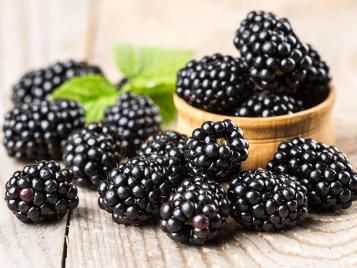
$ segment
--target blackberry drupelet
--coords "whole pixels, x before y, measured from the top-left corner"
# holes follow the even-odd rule
[[[290,94],[295,93],[306,77],[308,71],[312,64],[312,60],[310,56],[308,47],[302,43],[294,32],[289,22],[286,18],[279,18],[273,14],[261,11],[252,11],[247,15],[246,19],[242,21],[234,39],[234,44],[239,50],[242,57],[246,62],[250,69],[250,73],[258,88],[273,91],[280,93],[284,92]]]
[[[158,216],[161,204],[167,200],[173,189],[173,185],[168,179],[166,175],[166,168],[157,161],[159,159],[139,157],[134,157],[111,171],[106,182],[101,182],[98,188],[99,196],[98,203],[101,208],[112,214],[113,220],[118,223],[129,224],[140,224],[151,218]]]
[[[273,93],[269,92],[256,92],[243,103],[239,107],[236,111],[234,115],[244,117],[266,117],[277,116],[295,113],[303,110],[304,106],[302,101],[291,96],[283,94],[283,95]]]
[[[135,95],[131,93],[124,93],[115,105],[106,109],[103,121],[105,125],[110,126],[116,129],[116,139],[120,140],[121,144],[121,151],[124,156],[131,157],[135,156],[142,143],[151,135],[160,131],[161,118],[159,109],[149,97]]]
[[[297,97],[303,100],[307,108],[312,107],[322,102],[328,96],[329,90],[328,90],[331,79],[330,71],[328,66],[326,62],[322,60],[318,52],[310,45],[308,45],[309,51],[309,55],[312,60],[312,64],[311,68],[309,68],[305,79],[301,86],[301,90],[297,91]]]
[[[5,189],[5,199],[10,210],[15,214],[17,218],[23,222],[32,223],[36,223],[63,218],[67,210],[76,208],[78,206],[77,187],[71,184],[72,172],[67,169],[61,169],[60,165],[54,161],[41,161],[36,164],[25,166],[22,171],[16,171],[6,184]]]
[[[185,147],[185,156],[193,172],[197,174],[201,173],[210,178],[220,181],[226,181],[230,179],[232,175],[240,171],[242,163],[248,158],[248,141],[244,138],[243,131],[230,120],[225,120],[223,121],[214,122],[208,121],[203,123],[201,127],[194,130],[191,137],[187,140]]]
[[[179,71],[177,75],[176,89],[176,93],[188,103],[204,110],[229,115],[233,114],[234,108],[243,101],[243,99],[251,94],[253,90],[253,84],[249,76],[249,71],[243,60],[229,56],[224,56],[220,54],[215,54],[211,56],[204,56],[200,61],[193,60],[187,64],[187,66]]]
[[[3,143],[9,156],[24,160],[56,160],[61,159],[62,155],[61,144],[70,134],[73,130],[84,127],[84,112],[81,106],[75,102],[71,101],[62,101],[50,102],[44,101],[37,104],[20,104],[6,114],[3,127],[4,137]]]
[[[230,207],[232,217],[243,226],[251,227],[258,230],[265,231],[279,230],[292,227],[305,218],[308,212],[307,207],[308,203],[307,198],[307,190],[294,178],[284,174],[276,175],[269,171],[259,168],[259,169],[241,172],[238,176],[231,180],[227,194],[228,198],[231,202]]]
[[[309,208],[314,209],[317,211],[324,210],[330,210],[345,209],[351,206],[352,200],[352,191],[357,188],[352,167],[345,154],[339,151],[336,147],[328,146],[310,139],[295,138],[282,143],[278,149],[272,160],[268,163],[267,168],[275,173],[293,175],[308,189]]]
[[[187,140],[187,136],[174,131],[162,131],[162,132],[149,136],[145,143],[143,143],[139,152],[139,156],[159,158],[157,160],[166,167],[168,179],[174,187],[177,187],[187,175],[187,170],[185,158],[184,153],[184,146]]]
[[[121,160],[120,149],[120,143],[114,140],[113,136],[111,134],[111,130],[98,124],[91,124],[86,128],[82,129],[70,135],[64,144],[63,149],[63,157],[66,167],[71,169],[74,175],[75,182],[80,186],[97,187],[101,181],[105,180],[108,174]]]
[[[161,220],[161,228],[169,237],[175,241],[183,243],[188,243],[201,245],[216,237],[219,230],[223,228],[229,215],[229,203],[226,198],[226,194],[222,186],[215,182],[206,180],[205,178],[199,176],[192,179],[185,180],[177,190],[172,194],[167,202],[162,205],[160,210]]]
[[[22,76],[18,82],[13,86],[12,99],[15,104],[22,103],[32,103],[45,100],[54,89],[73,77],[82,76],[90,74],[102,74],[102,73],[99,67],[91,65],[85,62],[79,62],[71,60],[60,62],[58,62],[47,67],[31,71]]]

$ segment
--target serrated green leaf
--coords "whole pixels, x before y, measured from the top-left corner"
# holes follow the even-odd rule
[[[114,46],[114,54],[118,67],[129,80],[128,84],[124,87],[124,91],[128,91],[143,95],[150,96],[153,100],[160,108],[164,123],[167,124],[175,118],[176,112],[173,102],[173,96],[175,88],[176,77],[177,71],[185,65],[193,56],[193,52],[186,50],[175,50],[155,48],[145,47],[135,47],[125,43],[119,43]]]
[[[62,99],[69,100],[73,100],[78,102],[84,107],[86,120],[87,123],[98,122],[103,118],[105,109],[114,104],[119,96],[120,94],[116,86],[112,84],[106,79],[102,76],[98,75],[87,75],[89,76],[76,77],[66,82],[55,90],[51,95],[51,98],[54,100]]]
[[[173,82],[176,78],[176,72],[186,64],[193,57],[193,53],[188,50],[180,50],[166,49],[147,47],[136,47],[126,43],[119,43],[114,46],[114,54],[116,62],[119,68],[125,76],[132,80],[137,78],[149,80],[160,80],[163,82]]]

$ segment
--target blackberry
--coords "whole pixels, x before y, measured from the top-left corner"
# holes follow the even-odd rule
[[[172,240],[184,243],[189,243],[201,245],[216,237],[219,230],[223,228],[229,215],[229,204],[226,198],[226,194],[222,186],[215,182],[207,180],[199,176],[192,179],[185,180],[179,188],[172,194],[167,202],[162,205],[160,210],[161,220],[161,228]]]
[[[191,137],[187,140],[185,147],[185,156],[193,172],[197,174],[201,173],[218,181],[225,181],[230,179],[232,175],[240,171],[242,164],[248,157],[248,149],[249,145],[247,140],[243,137],[243,131],[230,120],[226,120],[215,122],[208,121],[203,123],[201,127],[194,130]]]
[[[36,164],[25,166],[22,171],[16,171],[8,181],[5,187],[5,199],[9,208],[16,216],[20,221],[30,223],[36,223],[63,218],[68,209],[73,209],[78,206],[77,187],[71,184],[72,174],[70,170],[66,169],[61,169],[60,165],[54,161],[41,161]]]
[[[106,182],[101,182],[98,188],[99,196],[98,203],[101,208],[112,214],[113,220],[118,223],[129,224],[140,224],[151,218],[158,216],[161,204],[167,200],[172,191],[173,187],[172,183],[167,178],[165,166],[161,165],[157,158],[152,158],[134,157],[121,164],[110,172]]]
[[[120,151],[120,143],[117,143],[112,136],[110,129],[101,126],[97,124],[91,124],[86,128],[82,129],[69,136],[63,147],[63,157],[65,165],[73,171],[75,181],[79,186],[96,187],[99,185],[100,181],[105,180],[110,170],[114,168],[116,164],[120,162],[121,158]]]
[[[159,108],[153,103],[151,99],[145,96],[140,96],[129,93],[124,93],[115,105],[107,109],[103,120],[104,124],[116,128],[116,138],[121,141],[121,151],[124,156],[131,157],[135,156],[138,149],[140,149],[141,144],[146,140],[148,136],[157,132],[160,130],[161,118]]]
[[[258,230],[267,231],[278,230],[295,226],[299,222],[307,216],[307,190],[294,178],[284,174],[276,175],[269,171],[260,168],[255,170],[243,171],[230,182],[229,188],[227,194],[228,198],[231,202],[230,208],[232,217],[243,226],[250,227]]]
[[[281,143],[272,160],[268,163],[267,168],[272,171],[281,174],[288,174],[297,178],[308,190],[309,207],[316,210],[328,210],[345,209],[351,206],[352,192],[356,188],[356,184],[352,167],[345,154],[339,151],[336,147],[328,146],[310,139],[295,138]]]
[[[248,68],[242,59],[236,58],[229,56],[224,56],[220,54],[215,54],[211,56],[204,56],[200,61],[193,60],[187,64],[187,66],[179,71],[177,75],[176,89],[176,93],[188,103],[194,106],[210,112],[212,112],[229,115],[233,113],[235,107],[246,97],[250,95],[253,90],[253,84],[249,76]]]
[[[141,149],[139,152],[139,156],[159,158],[157,160],[166,167],[168,179],[175,188],[181,183],[183,179],[187,174],[187,170],[185,158],[184,153],[184,146],[187,140],[187,136],[174,131],[162,131],[162,132],[149,136],[146,142],[142,144]]]
[[[37,104],[20,104],[6,114],[3,127],[4,137],[3,143],[9,156],[24,160],[48,160],[52,159],[56,160],[61,159],[62,154],[61,149],[61,144],[70,134],[73,130],[84,127],[84,112],[80,105],[72,101],[60,101],[52,102],[44,101]]]
[[[312,60],[310,56],[308,47],[302,43],[294,32],[290,23],[286,18],[279,18],[273,14],[261,11],[252,11],[247,15],[246,19],[242,21],[234,39],[234,44],[239,50],[242,57],[246,62],[250,70],[251,75],[256,84],[257,88],[273,91],[280,93],[284,92],[290,94],[296,92],[306,77],[308,71],[312,64]]]
[[[72,78],[78,76],[82,76],[90,74],[102,74],[102,73],[99,67],[91,65],[85,62],[79,62],[71,60],[60,62],[58,62],[47,67],[31,71],[23,75],[17,83],[13,86],[12,99],[15,104],[22,103],[32,103],[44,100],[46,99],[52,91],[63,83]]]
[[[139,153],[140,155],[148,157],[154,157],[158,156],[167,157],[174,156],[181,157],[184,153],[184,146],[187,140],[187,136],[179,133],[175,131],[169,131],[163,131],[149,136],[147,140],[141,145],[141,149]]]
[[[311,68],[309,68],[305,79],[301,86],[301,90],[297,91],[297,96],[304,101],[307,108],[312,107],[322,102],[327,96],[329,92],[328,87],[329,89],[329,84],[331,80],[330,70],[326,62],[322,60],[318,52],[310,45],[308,45],[309,51],[309,55],[312,60],[312,64]]]
[[[243,103],[239,107],[236,111],[234,115],[244,117],[266,117],[277,116],[295,113],[304,110],[303,102],[300,100],[288,95],[282,95],[269,92],[256,92]]]

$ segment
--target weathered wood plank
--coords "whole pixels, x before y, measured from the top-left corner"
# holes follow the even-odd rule
[[[75,1],[65,0],[48,1],[35,0],[31,1],[19,0],[0,0],[0,111],[1,117],[0,122],[2,126],[3,115],[12,105],[10,101],[11,85],[29,68],[42,66],[60,58],[74,56],[79,58],[84,55],[84,50],[82,38],[86,30],[86,12],[87,0]],[[19,222],[6,207],[6,203],[3,199],[5,182],[15,170],[22,168],[23,164],[7,157],[4,148],[0,145],[0,158],[1,162],[0,179],[0,195],[2,200],[0,204],[0,267],[61,267],[64,247],[64,239],[67,217],[59,222],[48,225],[27,225]]]
[[[114,0],[100,2],[98,9],[98,23],[90,40],[91,46],[87,56],[104,65],[107,74],[116,80],[119,76],[112,57],[111,46],[116,41],[130,41],[140,45],[157,45],[171,47],[194,48],[199,55],[220,51],[224,53],[238,54],[232,45],[233,34],[238,22],[250,9],[266,9],[290,17],[299,33],[316,46],[332,66],[335,84],[340,93],[335,113],[338,121],[338,146],[348,152],[353,163],[357,166],[357,147],[355,143],[357,128],[350,126],[357,122],[351,115],[347,120],[344,114],[351,114],[356,111],[354,93],[355,80],[352,73],[357,71],[357,64],[349,58],[353,55],[357,55],[353,46],[357,41],[351,41],[340,29],[353,27],[354,15],[357,11],[357,6],[350,1],[340,1],[338,6],[335,1],[275,1],[260,1],[258,7],[254,2],[228,0],[224,2],[183,0],[169,5],[166,0],[150,1],[123,1]],[[71,221],[69,236],[70,244],[66,263],[68,267],[225,267],[272,267],[281,266],[302,267],[323,267],[329,266],[338,267],[355,266],[357,261],[356,243],[357,233],[357,205],[337,216],[312,214],[310,218],[303,226],[280,233],[260,233],[243,231],[234,223],[227,227],[217,244],[203,247],[183,246],[172,241],[159,230],[158,226],[131,227],[114,224],[109,214],[99,209],[97,203],[97,193],[85,190],[80,190],[81,201],[79,209],[74,212]],[[346,40],[348,49],[342,53],[340,47],[341,42],[331,42],[331,36],[335,36],[337,40]],[[344,65],[352,67],[347,76]],[[336,56],[339,51],[343,54],[342,58]]]

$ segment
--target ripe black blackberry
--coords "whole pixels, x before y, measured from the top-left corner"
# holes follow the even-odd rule
[[[118,223],[129,224],[140,224],[151,218],[158,216],[161,204],[167,200],[173,189],[173,185],[168,179],[165,166],[161,165],[157,158],[134,157],[111,171],[106,182],[101,182],[98,188],[99,196],[98,203],[101,208],[112,214],[113,220]]]
[[[222,114],[231,115],[238,104],[242,102],[244,98],[250,95],[253,90],[253,84],[249,76],[249,72],[247,67],[243,60],[229,56],[224,56],[220,54],[215,54],[211,56],[204,56],[200,61],[193,60],[187,64],[185,68],[181,69],[177,74],[176,93],[188,103],[194,106],[210,112],[214,112]]]
[[[71,101],[60,101],[52,102],[45,101],[35,104],[20,104],[6,114],[3,126],[4,138],[3,143],[9,156],[24,160],[48,160],[52,159],[56,160],[62,158],[61,144],[70,134],[73,130],[84,127],[84,112],[81,106],[75,102]]]
[[[234,39],[234,44],[239,50],[242,57],[246,62],[250,70],[250,73],[258,88],[274,91],[278,93],[284,92],[290,94],[295,93],[304,80],[308,71],[312,64],[312,60],[310,56],[308,47],[302,43],[294,32],[289,22],[286,18],[279,18],[273,14],[261,11],[252,11],[247,15],[246,19],[242,21]]]
[[[147,140],[142,144],[139,154],[143,156],[150,157],[154,157],[158,156],[167,157],[174,156],[181,157],[184,153],[184,146],[187,140],[187,136],[179,133],[175,131],[169,131],[163,131],[149,136]]]
[[[108,128],[97,124],[91,124],[86,128],[82,129],[70,135],[64,144],[63,149],[63,157],[65,165],[73,171],[75,182],[80,186],[97,187],[101,181],[105,180],[110,170],[114,168],[121,160],[120,149],[120,143],[115,141]]]
[[[297,97],[303,100],[305,104],[308,108],[316,105],[320,103],[327,97],[328,93],[329,84],[331,80],[330,70],[326,62],[322,60],[318,52],[310,45],[308,45],[309,55],[312,60],[312,66],[309,68],[305,79],[301,86],[301,90],[296,93]]]
[[[302,101],[291,96],[283,94],[283,95],[273,93],[269,92],[256,92],[243,103],[239,107],[236,111],[234,115],[244,117],[266,117],[277,116],[295,113],[303,110],[304,106]]]
[[[112,127],[116,129],[116,137],[121,143],[121,151],[124,156],[131,157],[135,155],[143,142],[152,134],[160,131],[161,118],[159,109],[149,97],[135,95],[131,93],[124,93],[115,105],[107,109],[103,120],[104,124]]]
[[[31,71],[22,76],[18,82],[13,86],[12,99],[15,104],[22,103],[32,103],[45,100],[54,89],[73,77],[91,74],[102,74],[102,73],[99,67],[91,65],[85,62],[79,62],[71,60],[60,62],[58,62],[47,67]]]
[[[248,141],[244,138],[243,131],[230,120],[226,120],[215,122],[208,121],[203,123],[201,127],[194,130],[191,137],[187,140],[185,147],[185,156],[193,172],[197,174],[201,173],[212,179],[219,181],[226,181],[231,179],[232,174],[235,174],[241,170],[241,164],[248,158]]]
[[[251,227],[258,230],[267,231],[278,230],[294,226],[306,217],[308,212],[307,207],[307,189],[299,183],[295,178],[283,174],[275,175],[271,172],[260,168],[255,170],[245,171],[241,172],[238,176],[232,179],[227,194],[228,198],[231,202],[230,208],[232,217],[239,223],[244,226]]]
[[[25,166],[22,171],[16,171],[6,184],[5,189],[5,199],[9,208],[16,216],[21,221],[29,223],[36,223],[50,220],[54,220],[63,218],[68,209],[73,209],[78,206],[77,187],[71,184],[72,172],[67,169],[61,169],[60,165],[54,161],[41,161],[36,164]]]
[[[187,168],[184,153],[184,146],[187,140],[187,136],[174,131],[162,131],[162,132],[149,136],[147,140],[143,143],[139,152],[140,156],[157,158],[160,163],[166,167],[167,171],[167,175],[169,180],[175,188],[182,182],[185,177],[187,172]]]
[[[308,190],[309,208],[314,209],[318,211],[323,210],[328,210],[345,209],[351,206],[352,200],[352,191],[357,188],[353,178],[354,174],[350,163],[345,154],[339,151],[336,147],[329,146],[309,139],[295,138],[282,143],[271,161],[268,163],[267,168],[272,171],[281,174],[287,174],[291,176],[295,176]]]
[[[161,228],[173,240],[183,243],[189,243],[201,245],[216,237],[219,230],[223,228],[229,215],[229,204],[226,198],[226,194],[222,186],[215,182],[207,180],[199,176],[192,179],[186,179],[181,185],[170,197],[168,201],[162,205],[160,210],[161,220]]]

